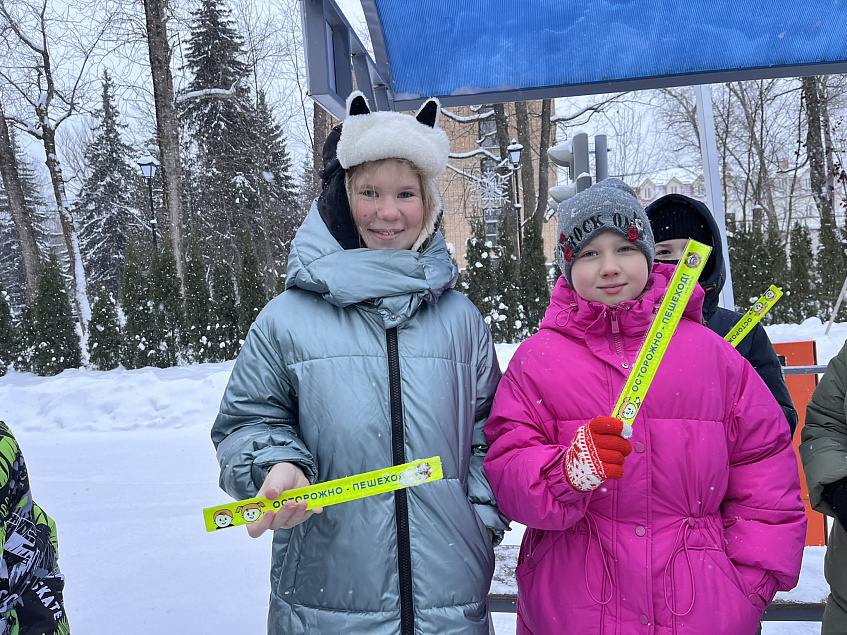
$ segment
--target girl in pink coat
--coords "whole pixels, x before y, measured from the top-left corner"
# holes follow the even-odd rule
[[[632,189],[617,179],[606,179],[560,205],[557,261],[563,272],[539,331],[518,348],[498,389],[485,431],[491,447],[483,465],[503,513],[527,526],[516,570],[518,634],[752,635],[775,593],[797,585],[804,545],[806,520],[801,501],[797,464],[782,411],[755,370],[729,344],[701,324],[702,290],[697,286],[632,427],[606,414],[611,413],[675,268],[653,263],[654,245],[650,227]]]

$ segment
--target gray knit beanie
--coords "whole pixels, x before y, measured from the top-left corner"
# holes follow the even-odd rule
[[[655,251],[655,244],[649,221],[633,189],[618,178],[607,178],[564,201],[558,207],[558,226],[559,238],[556,250],[556,260],[568,283],[572,285],[571,268],[573,259],[584,245],[604,231],[615,231],[631,241],[646,256],[648,271],[652,271]]]

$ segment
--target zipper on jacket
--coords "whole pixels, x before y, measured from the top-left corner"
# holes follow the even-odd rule
[[[398,566],[400,593],[400,610],[401,624],[400,635],[415,635],[411,556],[407,494],[406,488],[394,491],[395,516],[398,557]],[[398,339],[397,327],[386,330],[389,377],[389,388],[393,465],[400,465],[406,462],[405,453],[405,446]]]
[[[609,311],[611,322],[611,331],[613,336],[613,340],[616,352],[625,363],[626,359],[624,354],[620,332],[620,327],[617,313],[618,309],[612,307]]]

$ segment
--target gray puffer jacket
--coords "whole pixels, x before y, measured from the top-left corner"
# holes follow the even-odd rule
[[[232,371],[212,433],[221,467],[221,487],[238,500],[255,496],[271,466],[282,461],[298,462],[312,482],[322,482],[436,455],[441,456],[444,480],[333,506],[292,529],[275,531],[268,633],[467,634],[488,633],[487,593],[495,562],[486,526],[500,536],[509,522],[498,510],[481,464],[488,449],[483,430],[500,373],[490,333],[477,310],[463,295],[451,289],[457,276],[440,232],[423,252],[340,248],[314,206],[293,242],[289,261],[287,291],[270,302],[254,323]]]

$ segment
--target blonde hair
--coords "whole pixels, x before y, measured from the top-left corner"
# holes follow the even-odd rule
[[[354,205],[354,197],[358,179],[361,175],[363,166],[376,165],[377,170],[388,161],[394,161],[406,165],[417,175],[421,188],[421,198],[425,214],[422,232],[410,250],[415,251],[419,249],[435,231],[437,221],[441,211],[441,197],[434,179],[427,178],[416,164],[406,159],[398,158],[388,158],[375,161],[365,162],[352,167],[347,170],[345,185],[350,210],[352,216]],[[365,246],[360,235],[360,246]]]

